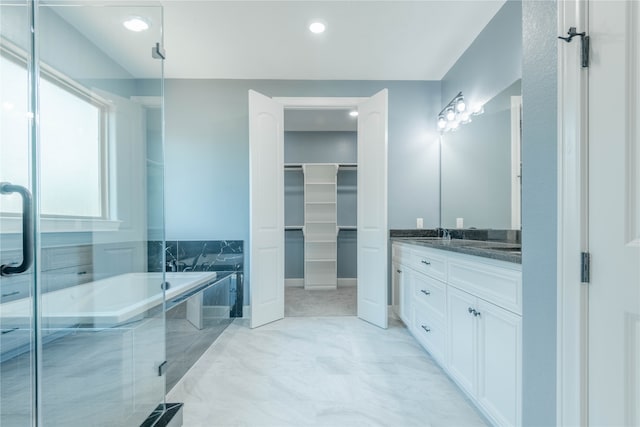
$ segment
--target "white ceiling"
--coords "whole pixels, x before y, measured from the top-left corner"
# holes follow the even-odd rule
[[[174,1],[164,1],[164,34],[166,53],[165,76],[169,78],[269,79],[412,80],[440,80],[451,67],[506,0],[346,1],[309,1],[301,0],[279,1]],[[150,8],[134,10],[136,14],[150,13],[153,24],[151,30],[144,34],[129,33],[122,29],[119,21],[131,12],[128,7],[66,8],[59,13],[136,77],[157,77],[157,62],[148,60],[153,40],[159,39],[158,12]],[[327,31],[320,35],[311,34],[307,28],[311,19],[323,19],[327,24]]]

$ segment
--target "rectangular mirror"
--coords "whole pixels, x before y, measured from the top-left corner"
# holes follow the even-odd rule
[[[521,168],[520,153],[521,127],[521,80],[518,79],[484,105],[484,113],[473,117],[471,122],[460,126],[457,131],[448,132],[442,135],[441,144],[441,226],[445,228],[510,229],[520,229],[520,172]]]

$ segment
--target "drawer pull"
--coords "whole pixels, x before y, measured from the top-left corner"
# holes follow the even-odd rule
[[[2,297],[2,298],[11,296],[16,295],[20,293],[20,291],[12,291],[14,292],[6,293],[1,295]]]
[[[421,264],[422,263],[426,265],[430,265],[431,263],[426,260],[421,260]]]
[[[425,331],[426,332],[430,332],[431,330],[430,328],[425,325],[421,325],[421,326]]]
[[[428,296],[432,293],[431,292],[427,290],[423,289],[422,288],[421,292]]]
[[[398,269],[397,272],[398,273],[402,273],[402,271]]]
[[[80,271],[82,272],[78,272],[77,275],[86,275],[87,273],[87,271]]]

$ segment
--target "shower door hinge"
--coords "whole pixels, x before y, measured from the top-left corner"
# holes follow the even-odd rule
[[[166,372],[167,366],[167,362],[165,359],[158,367],[158,376],[163,376]]]
[[[570,43],[575,36],[579,36],[581,39],[581,64],[582,68],[589,68],[590,37],[584,32],[577,33],[576,27],[571,27],[567,33],[567,37],[560,36],[557,38],[563,40]]]
[[[584,283],[590,283],[590,263],[591,259],[590,254],[589,252],[582,252],[581,255],[581,282]]]
[[[152,58],[157,59],[162,59],[162,60],[166,59],[166,53],[164,49],[160,45],[160,43],[156,43],[156,44],[152,49]]]

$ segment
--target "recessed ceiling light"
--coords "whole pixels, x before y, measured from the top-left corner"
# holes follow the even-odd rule
[[[138,16],[130,16],[123,21],[123,26],[127,29],[134,32],[141,32],[149,29],[150,25],[148,20],[142,17]]]
[[[320,21],[313,21],[309,26],[309,30],[313,33],[318,34],[323,33],[326,29],[326,24]]]
[[[355,111],[350,111],[349,114],[351,117],[357,117],[358,115],[358,111],[353,110]]]

